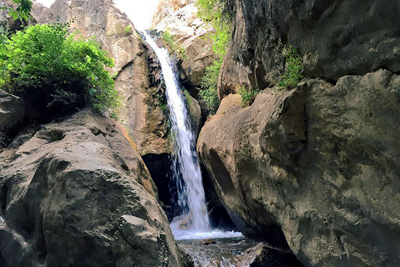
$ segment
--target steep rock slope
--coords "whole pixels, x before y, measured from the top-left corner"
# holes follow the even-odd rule
[[[136,31],[126,14],[120,11],[111,0],[82,1],[78,0],[57,0],[51,7],[45,11],[34,9],[34,16],[39,23],[55,22],[57,18],[62,22],[71,21],[71,31],[77,30],[87,38],[95,37],[98,42],[115,58],[115,66],[111,69],[112,73],[117,75],[115,82],[118,91],[122,99],[122,106],[119,119],[128,131],[137,145],[139,152],[143,155],[149,153],[163,153],[168,151],[166,117],[154,99],[154,90],[149,83],[149,71],[147,51],[140,36]]]
[[[400,219],[399,221],[400,171],[398,167],[400,146],[398,133],[399,123],[400,82],[399,71],[400,32],[396,22],[400,12],[398,2],[354,1],[249,1],[233,0],[233,38],[220,74],[218,91],[222,102],[217,114],[206,123],[199,137],[198,150],[202,160],[213,178],[213,182],[224,205],[237,226],[248,235],[291,249],[306,266],[399,266]],[[266,87],[275,84],[284,64],[283,47],[293,44],[303,56],[304,75],[308,78],[295,89],[278,91]],[[257,98],[250,108],[241,108],[240,95],[234,95],[242,85],[264,90]]]
[[[94,114],[88,110],[84,110],[60,122],[43,125],[35,135],[16,149],[6,150],[1,153],[0,192],[1,215],[0,226],[0,266],[7,266],[186,266],[186,260],[174,241],[165,215],[158,203],[151,178],[139,154],[124,136],[123,128],[108,119]]]
[[[217,114],[204,126],[199,137],[198,150],[204,163],[213,176],[216,188],[231,217],[240,229],[249,236],[266,240],[271,243],[285,247],[287,241],[290,248],[306,266],[396,266],[400,264],[399,250],[400,228],[400,171],[398,163],[400,159],[400,112],[400,77],[384,69],[364,76],[346,76],[339,79],[335,86],[322,80],[308,80],[296,89],[279,92],[267,91],[259,95],[251,107],[242,109],[239,95],[230,95],[224,98]]]
[[[350,74],[365,74],[381,68],[386,68],[394,72],[400,72],[400,31],[398,25],[398,19],[400,15],[400,7],[397,1],[386,0],[377,2],[372,0],[361,1],[327,0],[286,1],[272,0],[230,0],[234,8],[233,12],[233,38],[220,78],[219,94],[221,99],[230,92],[237,91],[241,84],[253,85],[263,90],[270,84],[270,77],[274,70],[281,68],[283,61],[278,59],[281,52],[278,44],[287,43],[297,48],[304,57],[305,75],[312,77],[320,77],[332,81],[336,81],[342,76]]]

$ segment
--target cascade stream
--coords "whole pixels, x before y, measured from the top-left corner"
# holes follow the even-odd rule
[[[173,66],[170,60],[168,51],[164,48],[160,48],[148,34],[144,33],[148,43],[155,52],[160,62],[162,71],[166,86],[166,93],[170,115],[171,127],[173,138],[173,144],[175,149],[173,170],[178,189],[178,204],[184,212],[180,217],[174,220],[175,226],[179,226],[183,220],[189,221],[186,228],[197,232],[206,232],[210,230],[210,225],[208,217],[205,196],[200,168],[195,149],[195,138],[186,106],[176,75],[173,70]],[[176,236],[179,227],[176,227],[174,233]],[[179,182],[179,177],[182,177],[184,183]]]

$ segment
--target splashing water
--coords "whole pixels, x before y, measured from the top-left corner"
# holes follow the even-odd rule
[[[184,100],[182,92],[179,86],[178,80],[173,70],[174,65],[170,62],[168,50],[159,47],[147,33],[143,33],[148,43],[155,52],[160,62],[162,71],[166,86],[166,92],[167,100],[170,112],[171,127],[175,152],[174,158],[175,162],[174,170],[174,176],[177,181],[178,193],[178,203],[184,212],[184,216],[179,216],[179,222],[176,227],[172,227],[173,232],[178,231],[184,223],[187,230],[206,232],[210,230],[210,225],[208,217],[204,191],[201,173],[195,149],[195,138],[192,129],[189,115]],[[179,181],[179,176],[183,178],[184,184]]]

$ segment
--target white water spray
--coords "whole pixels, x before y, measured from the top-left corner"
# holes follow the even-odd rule
[[[186,185],[178,189],[178,201],[180,206],[184,209],[186,208],[186,214],[175,219],[172,228],[174,234],[179,231],[179,227],[183,220],[191,221],[187,226],[187,230],[199,232],[206,232],[210,230],[210,225],[207,213],[204,188],[202,182],[202,178],[195,148],[195,138],[192,129],[187,109],[184,101],[184,97],[180,89],[178,80],[173,70],[173,64],[170,62],[168,50],[159,47],[147,33],[144,33],[146,40],[155,52],[160,62],[162,71],[166,86],[166,93],[170,114],[171,125],[174,143],[175,153],[175,176],[181,175]]]

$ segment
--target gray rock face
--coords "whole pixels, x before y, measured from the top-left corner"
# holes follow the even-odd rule
[[[266,77],[283,64],[275,58],[280,52],[277,48],[279,42],[287,43],[297,48],[304,57],[305,76],[324,78],[335,82],[342,76],[350,74],[363,74],[385,68],[395,72],[400,72],[400,34],[397,20],[400,16],[400,7],[398,1],[385,0],[379,2],[371,0],[361,1],[325,0],[288,1],[272,0],[232,0],[234,17],[233,28],[233,40],[224,64],[220,79],[219,94],[221,98],[233,91],[238,90],[240,84],[256,86],[260,89],[265,89],[268,85]]]
[[[0,91],[0,132],[5,132],[9,130],[24,117],[25,113],[24,102],[21,98],[7,93],[1,90]]]
[[[85,110],[61,122],[44,125],[31,139],[15,150],[6,150],[0,154],[2,168],[0,174],[0,202],[2,219],[0,225],[0,266],[15,266],[186,266],[186,260],[183,253],[178,249],[173,239],[166,216],[157,201],[154,187],[147,169],[138,153],[113,121],[98,116],[89,111]]]
[[[225,97],[217,114],[206,123],[199,136],[198,151],[204,164],[212,175],[218,193],[234,222],[247,235],[260,238],[284,248],[288,246],[305,266],[398,266],[400,262],[400,169],[398,163],[400,159],[400,104],[400,77],[387,70],[381,70],[362,76],[344,76],[334,85],[322,80],[308,80],[294,90],[277,92],[269,91],[259,94],[251,108],[240,107],[240,96],[232,95]]]

